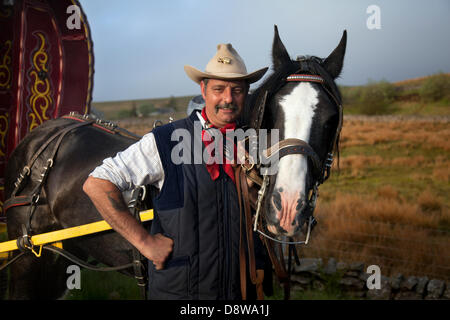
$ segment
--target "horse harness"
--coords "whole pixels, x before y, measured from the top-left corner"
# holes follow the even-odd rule
[[[133,257],[133,262],[128,264],[114,267],[98,267],[88,263],[76,257],[63,249],[51,245],[47,246],[41,246],[38,253],[30,238],[33,233],[32,224],[33,217],[38,205],[45,203],[45,199],[41,196],[45,191],[44,186],[50,171],[53,166],[57,152],[65,135],[78,128],[91,125],[112,134],[120,133],[137,140],[141,137],[122,128],[117,127],[115,124],[97,119],[93,120],[87,115],[80,115],[76,113],[71,113],[67,116],[61,118],[75,120],[76,122],[58,131],[49,137],[33,155],[16,180],[13,191],[10,198],[5,201],[4,206],[4,212],[13,207],[22,206],[29,206],[30,210],[28,216],[27,224],[22,226],[22,235],[17,240],[17,246],[21,253],[6,264],[1,269],[5,268],[16,261],[26,253],[31,252],[40,258],[42,249],[58,254],[79,265],[90,270],[99,271],[115,271],[127,269],[132,267],[139,287],[144,298],[146,298],[147,275],[145,262],[147,260],[142,256],[138,250],[133,247],[132,253]],[[56,140],[52,151],[37,181],[37,185],[32,190],[30,195],[18,195],[25,186],[27,178],[31,176],[31,170],[39,156]],[[134,189],[128,207],[135,218],[140,222],[139,209],[143,207],[146,193],[145,188],[141,187]]]
[[[338,123],[336,132],[328,149],[327,158],[322,162],[312,147],[306,142],[300,139],[290,138],[281,141],[261,152],[266,159],[265,163],[272,163],[266,160],[276,156],[280,159],[285,156],[293,154],[303,154],[312,161],[315,183],[309,193],[308,200],[303,203],[303,207],[300,211],[305,210],[309,216],[306,237],[305,241],[283,241],[270,236],[264,231],[261,217],[262,203],[269,186],[269,175],[265,174],[261,176],[258,171],[264,166],[261,162],[255,164],[246,151],[240,166],[235,169],[236,183],[241,214],[241,240],[240,251],[241,289],[243,299],[246,299],[246,268],[245,249],[243,245],[243,235],[242,228],[246,229],[250,280],[256,287],[258,300],[264,298],[262,283],[264,276],[256,268],[252,232],[258,232],[266,248],[278,279],[284,286],[284,295],[286,300],[290,298],[290,277],[292,256],[294,256],[296,263],[300,264],[295,247],[296,244],[307,244],[312,230],[317,223],[313,216],[318,195],[318,187],[329,178],[333,159],[333,151],[337,145],[342,127],[343,117],[342,105],[340,99],[328,86],[324,77],[314,73],[311,65],[322,62],[316,57],[301,57],[297,58],[301,68],[297,72],[286,77],[282,85],[286,82],[314,82],[320,84],[332,100],[338,109]],[[265,91],[256,111],[257,116],[251,125],[257,132],[261,128],[265,107],[268,101],[269,92]],[[248,180],[254,186],[259,186],[256,201],[250,198]],[[286,271],[282,244],[288,245],[288,266]],[[279,259],[275,251],[274,241],[278,244]],[[255,215],[252,219],[251,206],[255,211]]]

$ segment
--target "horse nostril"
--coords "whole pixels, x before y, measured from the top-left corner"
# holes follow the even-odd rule
[[[282,207],[281,200],[281,195],[279,191],[275,189],[272,195],[273,202],[277,210],[281,211]]]
[[[298,212],[302,212],[306,206],[306,201],[304,199],[300,198],[297,201],[296,211]]]

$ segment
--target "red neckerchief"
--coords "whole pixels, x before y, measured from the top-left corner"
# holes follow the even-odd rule
[[[237,150],[236,146],[233,141],[226,138],[226,132],[235,130],[236,123],[228,124],[221,128],[218,128],[211,124],[208,119],[206,114],[206,110],[205,106],[202,110],[201,114],[203,118],[206,122],[205,127],[202,131],[202,140],[205,146],[205,148],[209,157],[208,161],[206,161],[206,167],[210,175],[212,180],[216,180],[220,174],[220,169],[219,164],[214,160],[216,160],[214,152],[215,150],[215,146],[214,141],[207,129],[211,128],[215,128],[219,130],[222,134],[225,139],[222,139],[222,146],[219,146],[218,151],[220,152],[219,159],[222,159],[222,165],[225,172],[232,180],[235,184],[235,178],[233,169],[230,161],[224,154],[223,149],[223,143],[229,145],[233,144],[234,154],[234,163],[236,163]],[[223,140],[227,139],[227,141]]]

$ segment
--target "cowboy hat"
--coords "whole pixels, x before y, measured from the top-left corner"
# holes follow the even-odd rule
[[[217,51],[215,55],[206,66],[204,72],[201,71],[189,65],[185,65],[184,69],[187,75],[194,81],[199,84],[205,78],[209,79],[230,80],[246,80],[250,83],[256,82],[264,75],[268,68],[264,68],[251,73],[248,73],[244,62],[231,44],[219,44],[217,47]]]

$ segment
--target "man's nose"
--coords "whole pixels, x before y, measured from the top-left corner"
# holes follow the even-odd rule
[[[231,102],[232,104],[233,99],[232,95],[232,91],[230,87],[226,87],[223,93],[224,94],[223,97],[224,103],[230,104]]]

